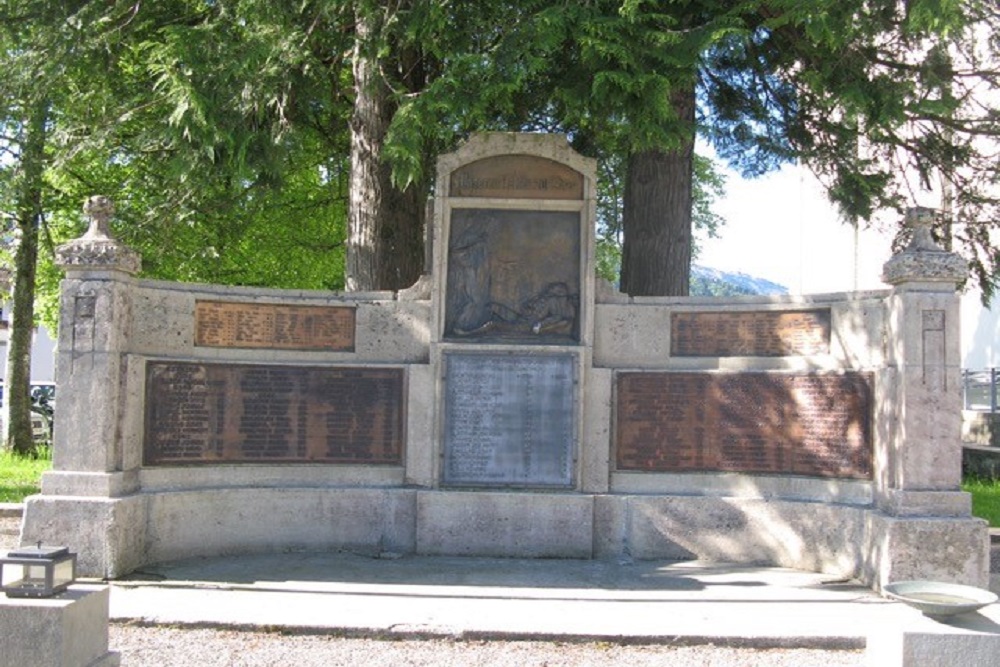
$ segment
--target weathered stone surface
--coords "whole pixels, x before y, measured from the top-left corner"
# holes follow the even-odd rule
[[[509,557],[587,558],[592,556],[593,534],[593,500],[586,495],[543,495],[522,493],[482,492],[420,492],[417,496],[417,553],[428,555],[455,555]]]
[[[56,247],[56,265],[65,270],[116,270],[131,274],[137,274],[141,268],[141,260],[138,254],[130,249],[111,239],[91,239],[81,238]]]
[[[931,227],[934,221],[934,210],[917,207],[907,210],[906,221],[914,230],[911,242],[905,250],[893,256],[883,267],[883,279],[886,283],[896,286],[902,286],[906,283],[944,283],[943,289],[953,289],[968,276],[968,263],[959,255],[946,251],[935,242],[931,235]]]
[[[148,562],[161,562],[195,556],[212,556],[235,553],[275,552],[290,550],[345,549],[374,554],[382,552],[411,553],[414,545],[414,491],[401,489],[299,488],[278,488],[204,489],[153,495],[148,501],[149,534],[146,545]]]
[[[867,532],[869,559],[866,564],[863,579],[878,589],[893,581],[931,580],[985,587],[989,586],[989,549],[987,523],[978,518],[892,517],[872,511],[867,517]]]
[[[114,578],[128,573],[146,562],[147,525],[148,509],[145,496],[135,495],[119,498],[110,498],[36,495],[26,499],[21,542],[28,544],[40,541],[45,544],[64,544],[78,554],[77,575],[83,577]]]
[[[86,584],[74,584],[65,592],[54,598],[32,599],[0,597],[0,639],[3,649],[0,660],[5,665],[60,667],[115,667],[120,664],[120,656],[108,650],[109,589],[105,586]]]
[[[713,561],[751,563],[790,567],[853,576],[858,574],[865,534],[865,509],[854,507],[761,499],[739,499],[703,496],[629,496],[622,501],[627,504],[617,512],[622,517],[610,522],[621,526],[622,548],[633,558],[695,558]]]

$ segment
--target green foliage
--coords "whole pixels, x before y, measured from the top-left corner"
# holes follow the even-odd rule
[[[52,467],[51,449],[47,447],[38,447],[35,454],[29,455],[18,454],[8,451],[0,451],[0,502],[11,503],[21,503],[27,496],[39,493],[41,475]]]
[[[972,495],[972,515],[987,520],[991,527],[1000,527],[1000,480],[987,480],[975,478],[966,478],[962,484],[962,489]]]
[[[350,107],[340,88],[345,64],[341,55],[348,40],[327,22],[339,17],[337,3],[281,5],[252,0],[224,4],[184,0],[137,4],[129,2],[81,3],[74,7],[41,2],[7,3],[0,8],[0,17],[23,12],[46,19],[36,22],[38,57],[19,56],[7,64],[13,75],[1,87],[23,79],[32,81],[29,90],[57,91],[45,180],[45,213],[37,292],[38,318],[49,327],[55,327],[59,271],[51,264],[55,246],[78,235],[87,227],[80,214],[81,203],[92,194],[109,194],[117,205],[114,234],[143,254],[143,275],[162,279],[333,290],[343,286],[343,242],[346,232],[346,117]],[[7,211],[11,162],[0,161],[0,205]],[[19,119],[9,114],[0,127],[17,130]],[[16,151],[16,144],[0,140],[0,150]],[[72,53],[62,54],[57,47],[72,44]]]
[[[690,291],[690,296],[709,296],[724,297],[750,295],[755,293],[753,291],[718,278],[697,275],[693,273],[690,278],[691,282]]]
[[[109,194],[118,205],[115,233],[143,254],[145,276],[179,280],[325,289],[342,285],[355,19],[378,15],[380,28],[365,47],[377,56],[397,107],[386,150],[399,185],[425,183],[433,158],[476,130],[565,131],[578,151],[600,160],[598,263],[609,273],[619,262],[622,160],[633,151],[676,148],[700,131],[723,159],[747,174],[760,174],[791,158],[801,160],[822,177],[848,217],[868,219],[880,209],[908,206],[920,189],[943,177],[953,185],[956,227],[952,236],[988,292],[996,280],[998,256],[989,234],[1000,218],[996,196],[1000,165],[976,138],[1000,136],[997,103],[971,91],[996,91],[1000,17],[989,0],[819,0],[680,1],[606,0],[578,3],[526,0],[492,3],[443,3],[432,0],[273,3],[264,0],[62,3],[43,0],[1,1],[4,76],[0,81],[0,206],[8,213],[18,137],[27,104],[41,94],[53,104],[52,139],[47,148],[43,257],[39,271],[39,314],[51,324],[58,273],[50,264],[52,247],[83,230],[78,206],[89,194]],[[721,224],[709,205],[722,186],[698,161],[694,219],[709,234]],[[699,86],[696,128],[679,119],[670,97],[693,83]]]

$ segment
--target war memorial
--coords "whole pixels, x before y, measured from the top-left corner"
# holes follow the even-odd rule
[[[414,287],[397,293],[328,293],[185,284],[139,279],[140,258],[110,236],[102,200],[90,203],[91,230],[57,251],[64,271],[57,365],[60,417],[55,424],[53,469],[42,477],[42,492],[26,502],[22,541],[73,545],[82,575],[115,578],[148,564],[190,557],[276,552],[356,550],[371,553],[596,559],[688,559],[783,566],[856,579],[878,591],[891,581],[923,579],[984,586],[988,583],[987,528],[961,490],[958,285],[967,271],[962,259],[937,247],[918,229],[913,245],[884,264],[886,290],[822,295],[724,298],[629,297],[594,276],[595,165],[557,136],[486,133],[439,160],[427,273]]]

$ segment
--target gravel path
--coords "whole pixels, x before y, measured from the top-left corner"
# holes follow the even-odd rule
[[[509,667],[695,667],[861,667],[864,663],[864,651],[831,651],[796,649],[740,649],[714,646],[622,645],[607,643],[585,643],[424,640],[381,640],[341,638],[324,635],[284,635],[276,633],[158,627],[143,627],[113,624],[110,628],[110,646],[121,654],[121,667],[254,667],[295,665],[301,667]]]

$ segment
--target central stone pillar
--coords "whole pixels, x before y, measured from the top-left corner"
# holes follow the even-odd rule
[[[584,456],[584,403],[591,399],[586,379],[591,359],[594,288],[593,246],[596,182],[594,161],[573,152],[564,136],[490,133],[475,136],[458,150],[439,159],[435,211],[434,260],[435,320],[432,326],[431,364],[438,369],[433,492],[418,496],[418,552],[502,556],[586,557],[592,554],[593,501],[587,496],[568,493],[558,496],[538,491],[607,491],[608,483],[607,444],[603,460]]]

